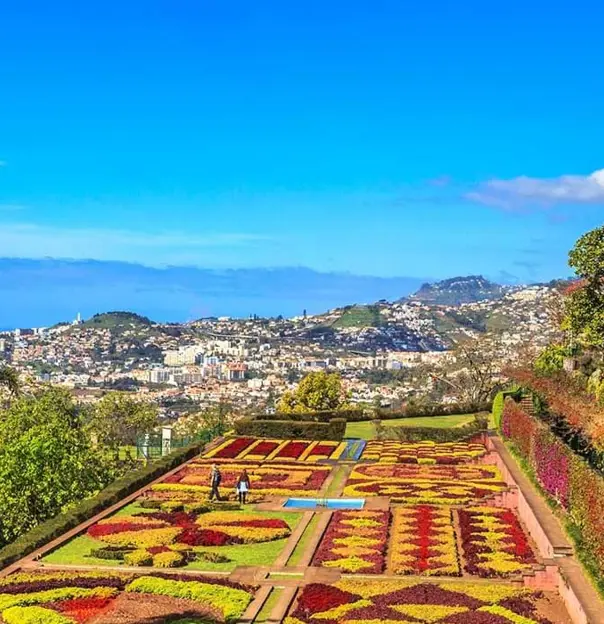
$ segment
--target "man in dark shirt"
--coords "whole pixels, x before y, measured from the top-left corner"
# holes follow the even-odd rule
[[[210,479],[211,490],[209,498],[210,502],[215,496],[217,501],[221,501],[222,500],[219,493],[219,487],[221,482],[222,476],[219,469],[217,465],[213,464]]]

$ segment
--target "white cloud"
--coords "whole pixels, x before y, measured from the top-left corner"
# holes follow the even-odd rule
[[[254,234],[238,233],[211,233],[190,234],[180,231],[148,232],[129,230],[121,230],[86,228],[64,228],[26,223],[0,223],[0,256],[5,257],[17,257],[40,258],[48,257],[81,259],[118,260],[132,262],[145,262],[149,264],[163,264],[172,262],[173,258],[186,253],[192,260],[197,258],[202,262],[220,250],[225,251],[236,249],[243,249],[255,243],[269,240],[268,237]]]
[[[506,209],[512,209],[529,205],[545,207],[550,207],[557,204],[604,204],[604,168],[589,175],[565,175],[555,178],[534,178],[523,176],[507,180],[493,179],[481,184],[473,191],[466,194],[466,198],[483,204]]]

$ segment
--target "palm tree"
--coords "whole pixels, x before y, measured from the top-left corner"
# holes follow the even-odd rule
[[[21,390],[18,372],[15,369],[8,366],[0,366],[0,390],[2,387],[6,388],[10,396],[15,397],[19,395]]]

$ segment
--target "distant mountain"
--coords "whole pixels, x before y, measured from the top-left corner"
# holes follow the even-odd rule
[[[453,277],[434,283],[424,283],[419,290],[407,299],[437,305],[456,305],[486,300],[494,300],[503,297],[511,288],[491,282],[482,276]]]
[[[130,310],[158,321],[190,321],[197,318],[216,316],[247,317],[251,314],[268,317],[301,315],[305,309],[310,314],[356,302],[371,302],[383,299],[391,300],[416,290],[425,279],[410,277],[392,277],[386,278],[330,272],[320,272],[300,267],[237,269],[217,270],[178,266],[159,268],[127,263],[80,260],[0,258],[0,317],[0,328],[49,326],[61,321],[71,321],[79,311],[85,319],[102,310]]]

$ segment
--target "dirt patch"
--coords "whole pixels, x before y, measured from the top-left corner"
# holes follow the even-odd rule
[[[162,624],[185,618],[198,618],[202,621],[207,623],[224,621],[221,613],[197,602],[165,596],[160,596],[148,594],[122,594],[114,602],[109,610],[90,622],[90,624]]]
[[[560,596],[554,593],[549,592],[545,593],[535,601],[538,615],[558,624],[572,624],[572,620],[568,614],[567,610]]]

